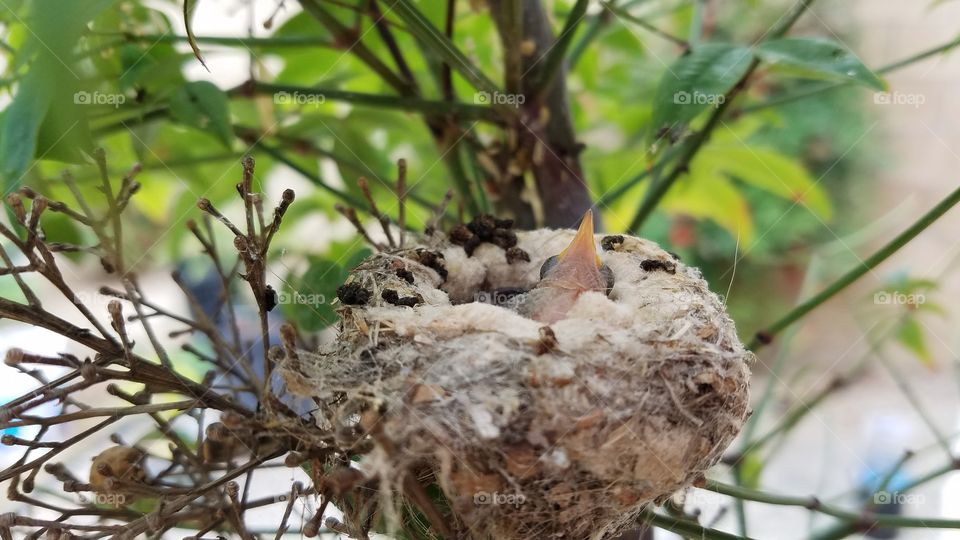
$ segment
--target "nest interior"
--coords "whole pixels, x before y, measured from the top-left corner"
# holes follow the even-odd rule
[[[614,272],[615,284],[609,294],[583,292],[564,319],[548,326],[488,301],[505,288],[522,289],[535,285],[543,260],[560,252],[573,238],[572,230],[541,230],[515,233],[516,242],[457,242],[456,236],[437,233],[408,248],[374,255],[353,271],[344,290],[338,340],[319,351],[303,352],[283,367],[289,391],[324,404],[315,414],[318,425],[342,435],[348,445],[376,433],[378,442],[359,465],[367,476],[378,478],[384,498],[400,491],[407,471],[427,471],[449,499],[453,524],[476,538],[609,538],[633,524],[646,504],[664,499],[701,478],[739,431],[748,413],[749,352],[743,348],[720,299],[710,292],[701,274],[648,240],[627,236],[597,236],[602,261]]]

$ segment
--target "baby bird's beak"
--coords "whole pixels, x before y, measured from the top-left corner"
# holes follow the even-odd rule
[[[548,259],[541,268],[541,281],[532,289],[523,295],[516,309],[520,314],[534,320],[550,324],[566,318],[568,313],[582,293],[589,291],[609,293],[613,286],[613,274],[609,267],[602,264],[597,252],[594,240],[594,226],[592,212],[588,211],[584,216],[574,239],[561,253]]]
[[[547,272],[541,285],[556,287],[581,292],[590,290],[603,291],[607,289],[607,282],[601,271],[602,263],[597,253],[594,237],[594,227],[592,211],[588,210],[584,216],[573,241],[558,255],[556,265]]]

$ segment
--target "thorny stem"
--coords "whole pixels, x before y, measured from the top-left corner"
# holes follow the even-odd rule
[[[253,192],[254,159],[248,155],[242,160],[243,170],[242,181],[236,186],[244,203],[246,232],[242,232],[225,216],[216,209],[208,199],[201,199],[198,203],[199,208],[225,225],[235,235],[234,244],[245,267],[245,273],[240,277],[249,284],[258,308],[261,336],[261,344],[264,366],[264,374],[262,396],[270,394],[273,368],[269,353],[270,345],[270,333],[268,313],[274,306],[269,306],[271,293],[266,284],[266,259],[264,255],[269,247],[266,243],[273,235],[262,229],[258,231],[254,220],[260,213],[257,201],[259,196]],[[292,199],[292,190],[291,199],[279,208],[275,214],[275,223],[278,223]]]
[[[837,294],[864,275],[871,271],[935,222],[960,201],[960,187],[948,195],[907,229],[857,266],[850,270],[822,291],[799,305],[765,329],[756,333],[754,338],[747,344],[747,348],[755,350],[771,342],[774,337],[784,329],[800,319]]]

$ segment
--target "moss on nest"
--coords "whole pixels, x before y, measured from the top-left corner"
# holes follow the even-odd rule
[[[573,237],[573,231],[542,230],[516,233],[516,243],[469,242],[469,256],[460,237],[454,242],[438,232],[419,245],[370,257],[348,279],[350,299],[365,298],[366,303],[342,306],[339,340],[318,352],[301,354],[283,368],[290,391],[325,404],[316,414],[317,423],[338,433],[347,445],[376,432],[380,442],[360,464],[365,474],[378,479],[385,498],[399,492],[405,471],[430,469],[449,501],[455,527],[477,538],[520,539],[565,538],[608,538],[632,524],[645,505],[665,498],[702,477],[738,433],[747,415],[750,353],[743,348],[719,298],[709,291],[698,270],[682,264],[651,241],[628,236],[606,237],[600,257],[613,271],[617,282],[609,296],[589,291],[581,295],[565,320],[546,326],[488,301],[501,290],[529,287],[537,281],[542,261],[562,250]],[[508,249],[522,250],[529,257],[509,257]]]

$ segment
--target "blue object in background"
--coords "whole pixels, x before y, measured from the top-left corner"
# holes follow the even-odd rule
[[[200,269],[197,264],[182,263],[180,267],[182,280],[187,289],[193,294],[204,315],[212,321],[227,343],[233,343],[233,332],[225,301],[221,306],[221,297],[223,290],[223,284],[213,265],[205,262]],[[256,306],[244,301],[241,296],[232,291],[231,296],[241,343],[243,356],[237,359],[238,372],[240,362],[247,362],[259,380],[263,379],[265,370],[264,359],[264,348],[258,310]],[[274,372],[271,376],[271,388],[281,401],[295,412],[302,415],[311,411],[315,406],[310,400],[290,397],[285,393],[282,377]],[[277,306],[268,313],[269,340],[272,346],[278,345],[281,339],[279,329],[285,321]],[[254,409],[257,404],[257,397],[249,392],[240,392],[237,397],[238,401],[248,408]],[[231,373],[220,373],[216,382],[231,385],[242,385],[240,378]],[[211,344],[206,342],[207,353],[213,354]]]
[[[912,440],[913,430],[909,420],[899,415],[878,414],[869,418],[867,425],[867,444],[863,453],[863,465],[860,470],[857,482],[857,492],[862,502],[870,506],[876,514],[889,515],[902,515],[905,501],[913,500],[903,491],[908,487],[911,479],[909,474],[899,465],[906,452],[907,444]],[[891,539],[899,537],[899,529],[876,527],[865,533],[866,538]]]
[[[29,352],[46,356],[55,356],[68,350],[68,340],[62,336],[41,328],[18,325],[16,326],[3,325],[1,331],[3,347],[0,351],[0,355],[5,356],[10,349],[19,348]],[[14,368],[0,362],[0,378],[3,382],[0,386],[0,405],[4,405],[41,385],[38,381]],[[23,454],[23,447],[0,445],[0,468],[7,467]],[[23,439],[32,439],[38,431],[37,425],[0,430],[0,434],[10,434]],[[30,369],[39,372],[48,380],[54,379],[66,372],[68,368],[40,365],[30,365]],[[59,408],[59,402],[52,401],[30,410],[30,414],[41,416],[53,416]],[[52,426],[53,433],[59,431],[63,426]]]

